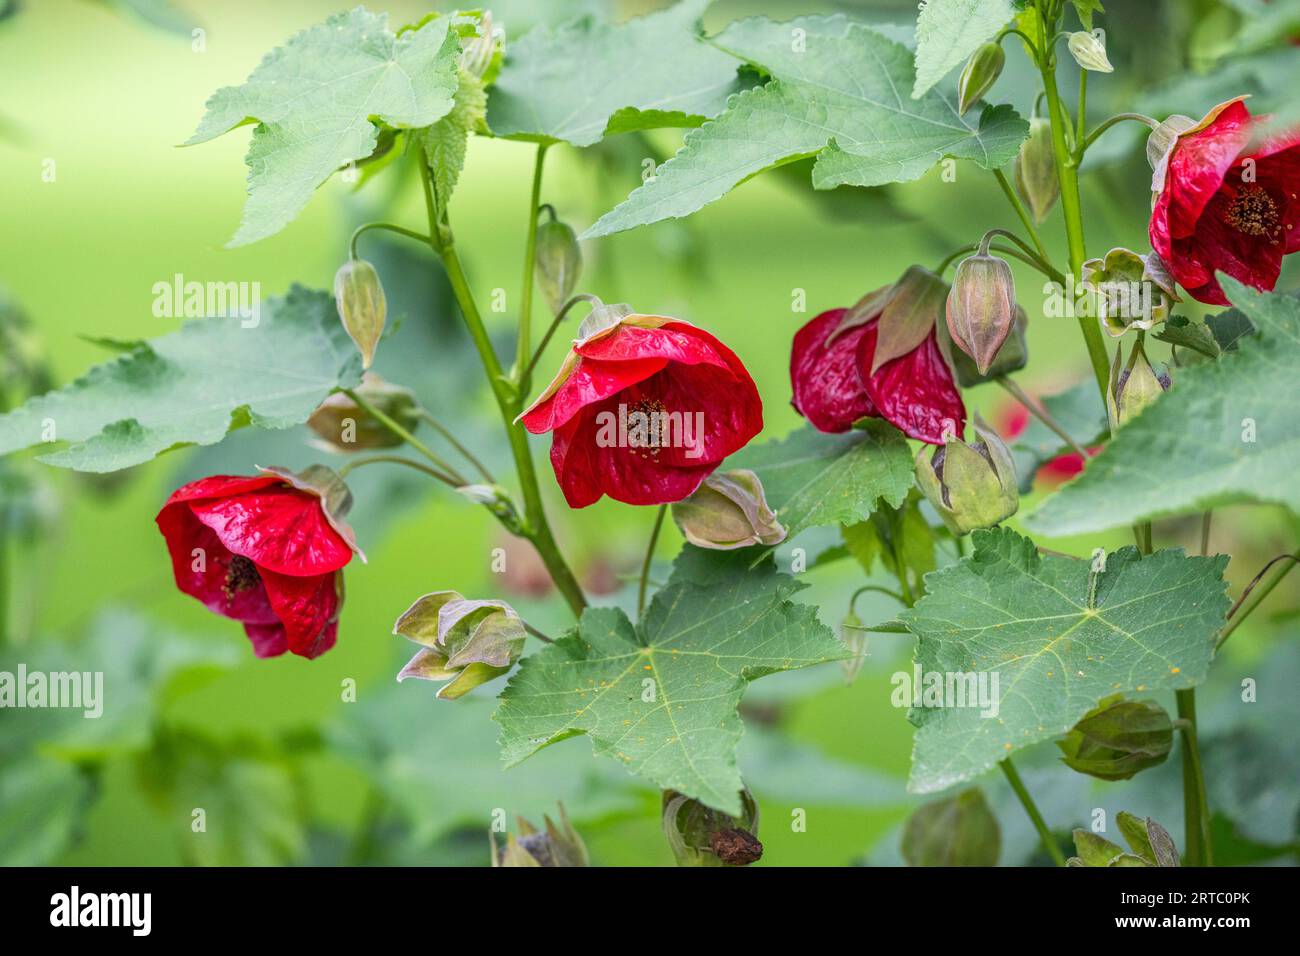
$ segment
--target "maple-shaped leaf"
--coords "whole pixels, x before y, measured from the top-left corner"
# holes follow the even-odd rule
[[[1259,293],[1223,275],[1222,287],[1241,315],[1257,328],[1257,334],[1241,336],[1218,360],[1175,370],[1171,389],[1124,427],[1077,479],[1046,499],[1023,522],[1031,530],[1052,535],[1076,534],[1246,501],[1283,504],[1300,514],[1300,430],[1296,426],[1296,410],[1300,405],[1300,300],[1285,294]]]
[[[789,600],[803,585],[766,563],[751,571],[749,552],[706,552],[687,546],[677,560],[669,584],[657,593],[641,623],[635,626],[619,608],[587,608],[576,630],[524,659],[502,694],[494,718],[501,727],[502,755],[508,767],[546,746],[575,735],[588,734],[596,754],[612,757],[663,789],[674,789],[728,813],[739,814],[742,781],[734,753],[744,729],[736,710],[748,682],[764,675],[845,658],[845,648],[818,619],[816,609]]]
[[[862,428],[839,434],[822,433],[808,425],[781,439],[750,445],[726,460],[722,469],[745,468],[756,472],[762,482],[766,499],[791,538],[809,526],[857,522],[871,515],[880,499],[895,508],[901,505],[913,483],[913,461],[904,435],[889,424],[869,421]]]
[[[414,30],[396,35],[388,29],[386,14],[372,14],[359,7],[301,32],[267,55],[242,86],[220,88],[207,102],[207,111],[187,145],[205,142],[236,127],[256,122],[246,160],[249,169],[248,197],[239,229],[228,245],[237,247],[277,233],[301,211],[316,190],[334,171],[373,154],[380,134],[376,119],[394,128],[423,128],[444,116],[453,108],[460,44],[449,17],[435,17]]]
[[[332,390],[360,384],[361,359],[342,327],[330,295],[295,286],[286,296],[264,300],[257,318],[210,318],[191,321],[175,332],[146,342],[129,343],[125,354],[90,369],[84,376],[62,388],[31,399],[18,409],[0,416],[0,455],[56,441],[71,444],[40,456],[42,462],[81,471],[108,472],[140,464],[171,448],[187,445],[211,445],[221,440],[231,429],[250,424],[266,428],[284,428],[304,422]]]
[[[729,95],[739,89],[736,59],[708,44],[700,35],[701,16],[712,0],[684,0],[671,8],[617,25],[605,24],[588,15],[554,29],[542,24],[508,46],[503,66],[490,94],[488,124],[496,136],[544,142],[564,141],[580,147],[592,145],[610,134],[650,128],[694,126],[723,109]]]
[[[913,98],[919,98],[955,68],[964,64],[971,55],[1012,19],[1016,12],[1011,0],[926,0],[919,10],[916,26],[916,75],[912,93]]]
[[[1112,695],[1190,688],[1204,679],[1229,604],[1222,575],[1228,556],[1186,557],[1181,550],[1165,550],[1143,557],[1131,546],[1096,559],[1040,556],[1033,542],[1007,528],[974,531],[974,554],[926,577],[927,595],[899,616],[918,639],[915,656],[921,697],[913,697],[910,718],[916,726],[909,789],[919,793],[940,790],[981,773],[1022,747],[1061,736],[1103,699]],[[945,697],[927,697],[927,684],[937,680]]]
[[[980,117],[959,115],[954,92],[933,90],[916,100],[908,95],[915,77],[912,54],[904,45],[863,24],[837,16],[800,18],[783,24],[756,17],[734,23],[713,40],[715,45],[754,65],[772,78],[766,85],[735,94],[718,117],[687,134],[680,151],[621,204],[598,220],[582,238],[594,238],[670,218],[688,216],[763,170],[816,155],[811,181],[818,190],[845,185],[874,186],[917,179],[946,156],[972,160],[985,169],[999,168],[1016,155],[1029,127],[1009,106],[988,107]]]

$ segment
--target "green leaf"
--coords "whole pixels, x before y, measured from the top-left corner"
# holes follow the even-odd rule
[[[16,762],[7,762],[0,778],[0,866],[41,866],[49,864],[72,845],[76,838],[80,819],[94,796],[94,788],[89,776],[71,765],[54,760],[33,757]]]
[[[670,8],[620,25],[605,24],[588,15],[559,27],[538,26],[508,47],[502,70],[490,92],[488,123],[496,136],[544,142],[564,141],[580,147],[589,146],[614,133],[662,127],[694,126],[723,109],[729,95],[739,89],[736,60],[710,45],[700,37],[701,16],[712,0],[686,0]]]
[[[1032,541],[1004,528],[974,532],[975,554],[927,577],[928,594],[900,617],[918,638],[915,661],[922,672],[922,693],[928,674],[937,673],[946,684],[950,675],[986,676],[989,695],[996,704],[996,715],[984,716],[981,706],[928,706],[924,697],[913,702],[912,720],[916,728],[909,788],[918,793],[939,790],[979,774],[1018,749],[1062,735],[1101,700],[1113,694],[1187,688],[1203,681],[1228,604],[1222,574],[1228,556],[1186,557],[1179,550],[1165,550],[1142,558],[1132,546],[1107,555],[1104,570],[1093,575],[1089,560],[1039,555]]]
[[[276,233],[296,217],[318,187],[338,169],[373,154],[380,134],[376,119],[396,128],[422,128],[445,116],[453,107],[460,45],[448,17],[433,18],[418,29],[396,36],[387,28],[387,17],[358,7],[301,32],[267,55],[242,86],[222,88],[209,98],[205,115],[187,145],[206,142],[238,126],[256,122],[246,160],[249,169],[248,198],[240,227],[228,246],[245,245]]]
[[[678,559],[668,585],[656,595],[641,624],[634,626],[619,608],[587,608],[577,630],[523,660],[500,697],[501,704],[494,717],[501,727],[502,755],[510,767],[547,745],[583,733],[591,737],[595,753],[620,760],[629,771],[734,815],[741,813],[741,777],[734,754],[744,728],[736,710],[748,682],[764,675],[844,658],[846,650],[817,618],[816,609],[788,600],[805,585],[775,571],[770,562],[749,571],[752,555],[746,552],[705,552],[687,546]]]
[[[433,177],[434,188],[441,208],[445,209],[463,170],[470,133],[486,131],[485,117],[487,102],[487,94],[479,78],[461,69],[453,107],[448,114],[419,134]]]
[[[927,0],[920,8],[916,25],[916,77],[912,92],[913,99],[920,98],[953,69],[965,63],[973,52],[997,33],[1016,14],[1011,0]]]
[[[906,823],[901,842],[901,852],[908,865],[917,867],[936,866],[996,866],[1001,848],[1000,827],[981,790],[973,787],[944,799],[925,804],[915,810]]]
[[[811,178],[815,189],[829,189],[841,185],[873,186],[916,179],[945,157],[972,160],[985,169],[999,168],[1016,155],[1029,127],[1009,106],[988,107],[977,121],[958,115],[955,93],[932,91],[916,101],[906,97],[914,77],[911,52],[903,45],[866,26],[841,16],[800,18],[789,23],[775,23],[759,17],[733,23],[714,41],[716,45],[755,65],[773,78],[767,85],[736,94],[717,118],[686,134],[682,149],[626,200],[595,223],[582,238],[593,238],[670,218],[688,216],[765,169],[817,155]]]
[[[1218,359],[1220,352],[1220,348],[1210,326],[1204,322],[1191,320],[1184,316],[1173,315],[1154,336],[1158,340],[1180,348],[1190,349],[1212,359]]]
[[[891,426],[872,421],[867,427],[840,434],[821,433],[808,425],[781,439],[751,445],[726,460],[723,469],[744,468],[754,471],[761,479],[767,500],[791,537],[814,525],[850,524],[870,516],[881,499],[894,508],[902,504],[913,481],[912,459],[903,435]]]
[[[210,318],[193,321],[118,358],[92,368],[85,376],[60,389],[32,399],[0,420],[0,455],[46,442],[52,424],[54,439],[72,444],[39,457],[45,463],[81,471],[108,472],[143,463],[172,448],[188,445],[211,445],[242,424],[279,429],[304,422],[335,387],[352,387],[360,383],[360,358],[339,322],[332,300],[326,293],[295,287],[285,296],[264,301],[258,319]]]
[[[1046,499],[1023,522],[1031,530],[1052,535],[1076,534],[1246,501],[1278,503],[1300,512],[1300,433],[1295,426],[1295,410],[1300,400],[1300,300],[1285,295],[1256,292],[1226,276],[1221,279],[1227,296],[1257,328],[1259,334],[1242,339],[1237,349],[1216,361],[1176,371],[1172,389],[1125,426],[1079,478]]]
[[[1089,31],[1093,30],[1093,14],[1098,13],[1105,13],[1104,8],[1099,0],[1072,0],[1077,15],[1083,28]]]

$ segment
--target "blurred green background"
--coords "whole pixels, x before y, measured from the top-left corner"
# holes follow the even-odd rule
[[[350,566],[338,647],[318,660],[255,660],[241,630],[176,591],[153,517],[172,487],[200,475],[322,459],[304,430],[236,434],[216,448],[177,451],[125,474],[95,478],[16,461],[1,492],[14,524],[4,579],[10,635],[3,660],[107,672],[106,716],[97,722],[52,712],[0,712],[0,862],[77,864],[272,863],[487,863],[487,829],[496,810],[536,821],[563,799],[598,864],[669,864],[654,792],[575,738],[502,773],[496,760],[490,686],[455,704],[435,701],[429,684],[392,682],[410,646],[390,633],[392,620],[419,594],[441,588],[508,599],[545,631],[560,631],[567,615],[524,550],[508,542],[484,511],[407,476],[357,471],[355,524],[370,564]],[[328,288],[353,225],[375,217],[421,226],[418,183],[392,170],[357,191],[335,177],[284,232],[249,247],[225,250],[243,205],[245,132],[181,150],[215,88],[241,82],[268,50],[344,5],[304,0],[175,3],[162,23],[150,3],[47,0],[9,5],[0,26],[1,281],[11,313],[22,310],[58,384],[109,355],[89,338],[139,339],[170,332],[179,321],[152,317],[153,285],[178,273],[194,281],[258,281],[267,296],[299,283]],[[970,166],[894,188],[813,193],[799,164],[760,177],[693,217],[586,244],[582,290],[705,325],[740,353],[765,397],[766,437],[783,435],[801,421],[789,407],[788,348],[792,333],[815,313],[852,302],[916,262],[932,265],[991,226],[1017,226],[993,179]],[[863,673],[848,687],[835,667],[765,678],[748,692],[741,766],[762,807],[763,864],[804,865],[897,860],[897,828],[915,802],[904,791],[912,728],[890,701],[890,673],[910,667],[910,638],[875,634]],[[1110,1],[1106,23],[1116,72],[1089,85],[1097,119],[1120,108],[1195,114],[1237,92],[1254,91],[1261,106],[1283,103],[1300,69],[1284,34],[1245,61],[1225,43],[1244,16],[1231,3]],[[369,233],[361,253],[379,265],[399,327],[379,353],[379,374],[412,387],[501,472],[510,469],[486,388],[431,255]],[[477,297],[517,296],[533,149],[525,144],[476,138],[450,214]],[[538,441],[535,446],[556,531],[597,601],[625,603],[654,513],[606,501],[577,513],[565,509]],[[682,134],[665,131],[549,152],[543,197],[580,231],[639,183],[642,159],[670,157]],[[1252,676],[1272,693],[1300,674],[1294,649],[1296,588],[1288,584],[1239,632],[1203,694],[1204,734],[1241,730],[1240,680]],[[1125,785],[1092,785],[1056,764],[1050,747],[1025,755],[1025,776],[1050,822],[1062,831],[1085,823],[1093,806],[1150,813],[1181,834],[1176,760]],[[1149,176],[1138,131],[1118,128],[1098,148],[1084,187],[1089,251],[1125,245],[1144,251]],[[1269,556],[1294,549],[1296,522],[1279,509],[1239,507],[1215,514],[1213,548],[1234,554],[1229,573],[1234,596]],[[1298,781],[1265,777],[1224,801],[1267,800],[1230,859],[1282,859],[1295,846]],[[1018,380],[1035,395],[1058,393],[1088,375],[1076,323],[1030,315],[1031,364]],[[874,21],[910,22],[916,5],[718,1],[705,20],[711,32],[738,16],[848,11]],[[658,4],[592,2],[493,5],[510,35],[590,9],[617,20]],[[837,625],[862,574],[845,560],[805,575],[825,623]],[[1034,834],[998,779],[985,780],[1003,829],[1003,863],[1035,860]],[[1008,68],[988,98],[1031,108],[1028,66],[1008,42]],[[1011,404],[994,385],[966,392],[967,404],[999,423]],[[1198,520],[1159,523],[1156,545],[1197,547]],[[1078,554],[1128,543],[1127,530],[1104,537],[1039,543]],[[428,3],[388,2],[393,25],[418,20]],[[654,575],[661,581],[681,539],[666,528]],[[888,600],[866,596],[858,610],[868,622],[893,616]],[[1058,261],[1065,258],[1059,208],[1043,227]],[[487,313],[494,334],[509,342],[512,315]],[[490,572],[495,547],[508,547],[511,574]],[[813,556],[836,540],[811,533],[799,543]],[[191,832],[192,808],[208,809],[208,833]],[[552,368],[565,346],[557,340],[541,365]],[[807,313],[791,311],[796,289],[806,292]],[[806,830],[791,829],[794,808],[807,811]],[[1023,290],[1042,281],[1016,266]],[[1293,265],[1278,288],[1296,285]]]

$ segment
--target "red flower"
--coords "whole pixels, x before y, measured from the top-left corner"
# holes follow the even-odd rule
[[[312,659],[334,646],[343,594],[342,570],[356,550],[349,527],[327,510],[320,494],[307,482],[279,469],[259,476],[213,476],[185,485],[173,493],[155,519],[169,547],[177,588],[201,601],[209,610],[242,623],[258,657],[278,656],[286,651]]]
[[[1197,125],[1179,135],[1156,167],[1152,189],[1157,194],[1149,226],[1150,241],[1176,281],[1195,299],[1209,304],[1228,305],[1214,273],[1218,269],[1257,289],[1270,290],[1276,285],[1283,256],[1300,250],[1300,132],[1293,132],[1249,150],[1260,119],[1252,116],[1239,98],[1214,107]]]
[[[550,461],[569,506],[580,509],[607,495],[625,503],[641,505],[674,502],[687,498],[726,457],[746,444],[762,427],[762,403],[752,379],[736,355],[712,335],[688,323],[664,317],[630,314],[588,333],[585,324],[554,381],[520,418],[530,433],[554,432]]]
[[[944,444],[946,431],[960,436],[965,426],[966,410],[932,329],[912,351],[884,363],[873,375],[870,371],[875,352],[881,308],[864,323],[837,331],[848,310],[839,308],[816,316],[795,334],[790,362],[794,407],[822,432],[846,432],[856,420],[864,416],[884,418],[910,437],[932,444]]]

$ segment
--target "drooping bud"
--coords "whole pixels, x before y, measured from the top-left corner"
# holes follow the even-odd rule
[[[862,620],[851,608],[840,624],[840,640],[853,655],[841,663],[846,685],[853,682],[863,666],[868,646],[868,632],[864,629]]]
[[[1090,830],[1079,828],[1072,832],[1077,855],[1068,859],[1068,865],[1074,867],[1179,867],[1180,863],[1176,847],[1167,830],[1151,818],[1142,819],[1125,811],[1120,811],[1115,817],[1121,833],[1130,847],[1130,851]]]
[[[1000,827],[979,788],[970,788],[948,798],[925,804],[915,810],[906,823],[902,838],[902,854],[909,866],[996,866],[1000,851]]]
[[[1156,401],[1171,385],[1171,379],[1168,371],[1165,367],[1158,373],[1146,357],[1143,342],[1138,338],[1126,366],[1122,361],[1122,344],[1117,345],[1115,357],[1111,368],[1107,398],[1108,419],[1112,433],[1138,415],[1145,408]]]
[[[946,444],[933,449],[923,446],[917,455],[914,464],[918,484],[922,492],[954,534],[963,535],[975,529],[991,527],[1014,514],[1018,508],[1019,494],[1014,465],[1009,450],[997,435],[977,416],[973,425],[979,440],[970,445],[953,436]]]
[[[757,837],[759,818],[758,806],[751,793],[746,789],[741,791],[742,813],[737,818],[674,791],[666,790],[663,794],[661,823],[666,838],[679,866],[745,866],[761,858],[763,848]]]
[[[1014,163],[1014,174],[1017,191],[1032,213],[1036,223],[1042,223],[1059,196],[1060,190],[1052,139],[1050,122],[1043,118],[1035,117],[1030,120],[1029,136],[1022,144]]]
[[[494,832],[489,831],[493,867],[589,867],[589,856],[584,843],[572,825],[561,802],[559,806],[560,826],[556,825],[548,815],[544,817],[545,831],[540,831],[523,817],[517,818],[518,836],[508,833],[505,847],[498,848]]]
[[[1063,754],[1062,761],[1075,771],[1106,780],[1126,780],[1142,770],[1162,764],[1172,749],[1173,727],[1167,712],[1153,701],[1125,701],[1119,694],[1105,699],[1083,716],[1057,744]]]
[[[952,287],[946,302],[946,319],[949,332],[954,344],[973,359],[979,372],[986,374],[1014,325],[1016,304],[1014,282],[1009,265],[1004,259],[988,254],[984,244],[980,251],[964,260],[957,267]]]
[[[1173,302],[1181,301],[1175,290],[1175,284],[1164,263],[1156,253],[1152,252],[1144,256],[1125,248],[1118,247],[1110,250],[1103,258],[1090,259],[1084,263],[1081,280],[1083,285],[1092,292],[1092,307],[1111,337],[1120,336],[1130,329],[1148,330],[1168,318]]]
[[[350,258],[336,273],[334,287],[337,308],[344,327],[362,355],[364,368],[370,368],[386,322],[386,299],[377,271],[368,261]]]
[[[1108,60],[1104,44],[1098,32],[1079,31],[1070,34],[1067,44],[1069,51],[1077,63],[1082,69],[1096,72],[1109,73],[1113,72],[1113,67]]]
[[[349,395],[339,392],[328,397],[312,414],[306,424],[321,440],[316,443],[331,451],[346,453],[401,445],[403,440],[355,402]],[[372,373],[367,372],[355,393],[367,403],[411,431],[417,427],[419,405],[413,393],[408,389],[388,383]]]
[[[396,676],[399,682],[409,677],[448,682],[435,695],[444,701],[456,699],[481,684],[507,672],[522,654],[526,633],[521,619],[507,603],[494,600],[467,600],[457,592],[448,590],[429,593],[416,600],[394,625],[394,633],[423,646]]]
[[[535,268],[538,284],[553,314],[557,314],[572,294],[581,272],[583,261],[580,247],[574,230],[567,224],[553,217],[537,227],[535,251]]]
[[[1017,305],[1015,309],[1015,320],[1011,331],[986,372],[981,373],[971,358],[963,351],[955,347],[945,321],[937,326],[939,346],[954,372],[961,387],[968,388],[991,381],[1024,368],[1028,360],[1026,332],[1028,319],[1024,309]]]
[[[770,546],[778,544],[786,538],[786,531],[766,502],[764,490],[757,475],[746,469],[735,469],[730,471],[711,473],[692,495],[672,506],[673,519],[687,541],[698,547],[719,550],[732,550],[759,544]]]
[[[1005,54],[999,43],[990,41],[982,45],[970,56],[961,72],[958,83],[959,113],[964,114],[987,93],[999,77],[1005,63]]]

